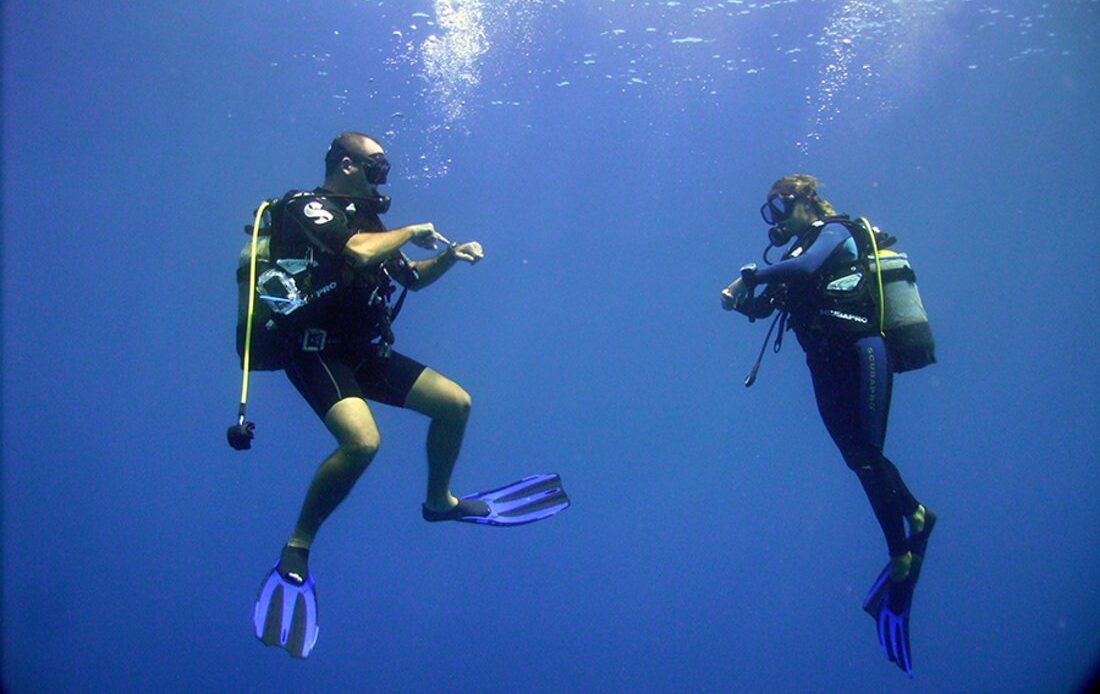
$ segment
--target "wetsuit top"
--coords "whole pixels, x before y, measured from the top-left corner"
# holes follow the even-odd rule
[[[412,270],[407,257],[402,253],[385,262],[363,268],[354,269],[343,252],[348,241],[357,233],[386,231],[381,219],[372,212],[356,209],[355,200],[334,195],[322,187],[310,192],[293,191],[284,197],[285,205],[282,221],[273,228],[271,251],[274,258],[311,258],[315,264],[302,281],[300,290],[310,298],[307,304],[293,313],[293,326],[298,329],[322,328],[334,336],[368,342],[381,334],[380,320],[384,317],[386,302],[394,290],[391,276],[406,284],[412,281]]]
[[[878,334],[877,322],[869,288],[874,280],[861,271],[856,244],[848,230],[841,224],[829,224],[799,241],[776,264],[762,268],[755,275],[754,284],[785,285],[784,306],[790,314],[790,323],[804,349],[818,351],[865,336]]]

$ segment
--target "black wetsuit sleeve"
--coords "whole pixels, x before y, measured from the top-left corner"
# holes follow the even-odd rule
[[[816,273],[826,261],[850,236],[846,230],[836,225],[832,225],[822,230],[818,237],[806,251],[798,257],[786,259],[758,270],[755,274],[754,281],[755,285],[804,279]]]
[[[323,251],[338,255],[342,254],[348,241],[354,234],[348,227],[347,218],[343,210],[335,203],[324,197],[308,195],[294,198],[288,203],[287,208],[292,233],[299,233],[312,245]]]

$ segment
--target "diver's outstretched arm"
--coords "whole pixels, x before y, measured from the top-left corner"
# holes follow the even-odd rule
[[[343,251],[344,255],[356,266],[373,265],[391,258],[407,243],[412,242],[418,245],[430,244],[435,235],[434,226],[430,223],[412,225],[384,232],[363,232],[355,234],[347,241]]]
[[[460,244],[450,244],[446,251],[432,258],[411,263],[411,267],[415,272],[416,279],[403,285],[412,290],[417,291],[433,283],[460,260],[474,265],[485,256],[480,244],[476,242],[468,242]]]

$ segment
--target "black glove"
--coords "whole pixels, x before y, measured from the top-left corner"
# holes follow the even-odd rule
[[[251,442],[254,438],[255,423],[251,422],[246,422],[243,424],[239,424],[229,427],[227,431],[227,439],[230,446],[236,450],[247,450],[251,448]]]

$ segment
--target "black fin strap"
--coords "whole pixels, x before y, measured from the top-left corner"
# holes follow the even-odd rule
[[[750,387],[754,384],[766,349],[776,325],[782,317],[786,315],[786,311],[781,311],[773,320],[753,366],[749,374],[745,377],[744,382],[745,387]]]

